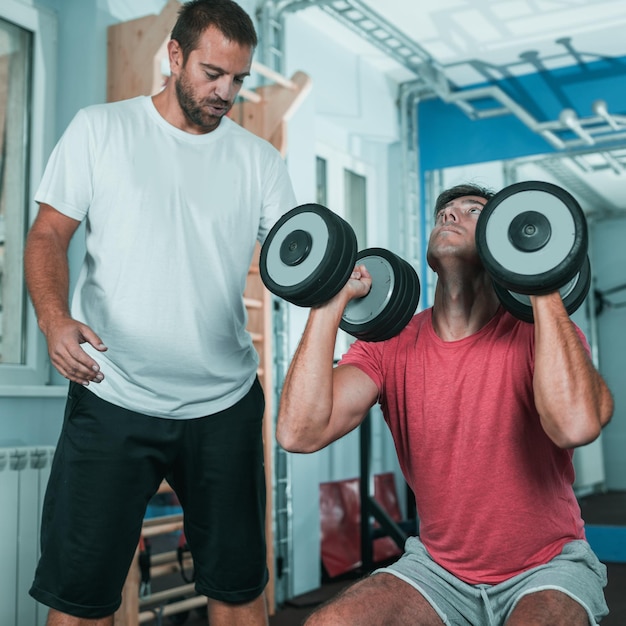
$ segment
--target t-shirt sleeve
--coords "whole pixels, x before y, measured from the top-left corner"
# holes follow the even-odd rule
[[[48,204],[68,217],[81,221],[85,217],[91,201],[93,190],[93,180],[92,176],[93,164],[93,153],[91,135],[86,113],[81,109],[70,123],[52,152],[47,164],[41,181],[34,198],[36,202]]]
[[[264,171],[265,181],[265,191],[257,238],[262,245],[269,231],[282,215],[296,206],[296,198],[286,165],[279,153],[273,149]]]
[[[379,391],[379,397],[382,392],[384,379],[383,372],[383,350],[384,342],[367,342],[358,340],[353,343],[339,361],[338,366],[347,365],[351,365],[358,368],[371,378],[376,385]]]

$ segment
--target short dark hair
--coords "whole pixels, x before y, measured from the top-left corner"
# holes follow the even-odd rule
[[[436,216],[440,209],[452,201],[458,198],[468,196],[477,196],[488,200],[494,196],[495,192],[488,188],[479,185],[468,183],[467,183],[454,186],[440,193],[435,204],[434,215]]]
[[[178,42],[182,50],[183,60],[187,59],[190,52],[197,48],[200,37],[207,28],[214,26],[230,40],[239,44],[256,48],[258,42],[254,25],[249,15],[234,0],[190,0],[182,5],[179,11],[177,20],[170,37]]]

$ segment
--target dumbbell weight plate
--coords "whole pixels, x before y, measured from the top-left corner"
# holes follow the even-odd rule
[[[579,272],[559,290],[565,307],[570,316],[582,305],[589,291],[591,283],[591,278],[590,263],[587,256]],[[526,322],[533,323],[534,318],[529,296],[522,294],[512,292],[494,282],[494,287],[497,295],[505,309],[519,319]]]
[[[305,204],[294,208],[281,217],[270,231],[261,249],[259,267],[262,280],[272,293],[296,305],[306,307],[314,306],[332,298],[345,284],[354,266],[357,248],[356,236],[347,222],[324,206],[316,204]]]
[[[368,248],[357,253],[356,265],[364,264],[372,277],[372,286],[370,292],[364,297],[351,300],[346,306],[340,324],[341,329],[359,339],[367,341],[383,341],[396,335],[405,327],[415,313],[420,295],[419,279],[412,266],[391,252],[381,248]]]
[[[394,299],[396,306],[388,308],[388,318],[384,320],[382,328],[377,330],[376,341],[386,340],[396,335],[406,326],[413,316],[417,307],[420,296],[420,286],[417,274],[410,264],[401,259],[400,268],[403,279],[399,289],[400,297]]]
[[[311,283],[310,287],[306,294],[303,306],[314,306],[326,302],[336,294],[346,283],[354,267],[357,251],[357,241],[356,236],[352,228],[348,223],[331,212],[334,222],[338,229],[329,245],[328,255],[331,257],[324,274],[320,274],[315,282]]]
[[[499,192],[487,202],[479,218],[476,228],[476,240],[478,252],[485,267],[495,281],[507,290],[520,294],[543,294],[557,291],[579,271],[587,252],[587,229],[585,217],[578,203],[568,192],[553,184],[537,181],[528,181],[511,185]]]

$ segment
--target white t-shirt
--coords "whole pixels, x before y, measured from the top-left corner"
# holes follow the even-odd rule
[[[109,348],[102,354],[84,343],[83,348],[100,364],[105,380],[89,387],[93,393],[116,405],[153,416],[183,419],[208,415],[230,407],[247,393],[256,375],[258,357],[246,328],[247,318],[242,296],[256,240],[262,241],[279,216],[296,205],[294,195],[284,162],[276,149],[225,117],[215,131],[201,135],[189,134],[168,124],[157,112],[150,97],[143,96],[120,102],[89,107],[78,112],[52,153],[35,199],[78,221],[86,218],[86,254],[72,300],[71,315],[89,325]]]

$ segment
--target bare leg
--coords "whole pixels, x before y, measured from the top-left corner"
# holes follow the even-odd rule
[[[113,616],[111,616],[99,619],[89,619],[79,618],[51,609],[50,609],[48,614],[47,623],[46,621],[47,626],[113,626]]]
[[[256,599],[250,602],[246,603],[231,604],[209,599],[208,606],[208,619],[210,626],[267,626],[268,623],[267,610],[264,593]]]
[[[349,587],[334,599],[315,611],[306,622],[306,626],[379,626],[383,624],[387,626],[442,626],[443,622],[432,607],[417,590],[397,577],[386,573],[379,573],[364,579]]]
[[[555,590],[546,590],[524,596],[518,603],[505,625],[508,626],[589,626],[589,620],[585,609],[577,602],[562,592]]]

